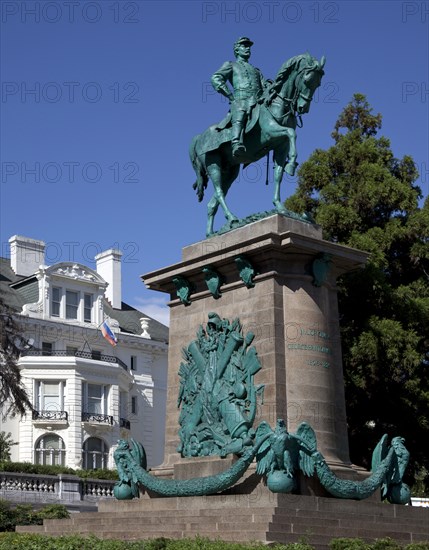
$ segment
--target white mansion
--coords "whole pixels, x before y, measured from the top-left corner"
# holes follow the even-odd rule
[[[119,439],[133,438],[144,445],[150,467],[163,461],[166,395],[168,328],[121,301],[121,252],[112,248],[96,256],[96,270],[74,262],[62,262],[49,266],[45,265],[45,242],[15,235],[10,240],[10,259],[0,258],[0,290],[3,301],[16,312],[25,338],[29,344],[22,352],[19,363],[22,379],[35,410],[22,417],[0,418],[0,431],[11,432],[16,445],[12,447],[12,460],[44,464],[60,464],[74,468],[110,468],[114,467],[113,454]],[[117,340],[117,345],[113,346],[103,337],[100,328],[106,318]]]

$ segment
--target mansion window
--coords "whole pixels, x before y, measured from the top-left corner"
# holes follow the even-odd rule
[[[75,291],[71,291],[67,290],[66,293],[66,319],[78,319],[79,296],[79,293]]]
[[[108,462],[109,448],[106,443],[102,440],[98,438],[94,437],[90,437],[84,442],[83,447],[83,451],[82,455],[83,461],[83,469],[93,469],[108,468]]]
[[[63,439],[58,435],[49,433],[44,435],[37,440],[35,447],[35,463],[43,465],[58,465],[65,466],[65,457],[66,451]]]
[[[54,317],[65,318],[71,320],[75,320],[87,323],[93,322],[94,312],[93,313],[94,299],[93,294],[81,292],[77,290],[65,289],[58,287],[52,287],[51,298],[51,316]]]
[[[61,289],[55,286],[52,290],[52,303],[51,312],[52,316],[58,317],[60,316],[61,298]]]
[[[89,322],[89,324],[92,320],[92,314],[93,296],[90,294],[84,294],[84,322]]]
[[[36,382],[35,394],[36,398],[35,403],[35,409],[38,411],[49,411],[53,412],[60,411],[64,411],[66,380],[56,381],[50,381],[40,380]]]
[[[98,415],[108,415],[108,404],[109,386],[86,383],[83,384],[83,412]]]
[[[132,396],[131,399],[131,413],[133,414],[137,414],[137,398],[136,396]]]

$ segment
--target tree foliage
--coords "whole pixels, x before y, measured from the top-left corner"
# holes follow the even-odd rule
[[[323,228],[324,238],[370,252],[370,257],[364,270],[343,276],[339,283],[339,302],[350,443],[352,461],[367,466],[366,460],[380,437],[385,433],[404,436],[411,455],[408,481],[413,482],[416,473],[429,468],[427,445],[429,431],[429,199],[420,207],[421,191],[415,183],[419,175],[412,157],[395,158],[387,138],[377,136],[382,120],[381,114],[374,115],[364,95],[356,93],[339,117],[332,134],[334,145],[327,150],[316,150],[300,168],[297,192],[285,202],[289,209],[309,212]],[[424,484],[429,492],[429,479],[427,475]]]
[[[21,376],[19,368],[17,364],[21,350],[25,347],[26,340],[21,334],[21,329],[11,311],[0,297],[0,404],[3,416],[19,414],[23,415],[27,409],[32,410],[32,406],[21,380]]]
[[[0,462],[6,462],[10,461],[11,457],[11,450],[12,446],[17,445],[19,442],[14,442],[12,436],[11,432],[7,433],[1,430],[0,435]]]

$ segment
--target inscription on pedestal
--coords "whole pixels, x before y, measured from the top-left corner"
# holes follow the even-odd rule
[[[289,350],[304,351],[312,351],[328,355],[332,355],[331,348],[326,345],[304,342],[296,342],[294,343],[289,343],[287,346]],[[314,342],[318,339],[329,341],[330,339],[329,334],[324,331],[309,327],[303,327],[299,329],[298,338],[312,336]],[[314,358],[307,360],[305,364],[308,366],[316,367],[329,368],[330,366],[329,362],[324,359]]]

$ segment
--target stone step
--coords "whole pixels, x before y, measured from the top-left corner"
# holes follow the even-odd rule
[[[409,516],[399,515],[397,516],[377,514],[358,514],[355,512],[335,512],[335,515],[331,512],[324,512],[313,510],[296,510],[294,514],[290,511],[284,511],[280,510],[275,512],[275,518],[292,517],[317,518],[330,519],[333,517],[346,521],[358,518],[362,518],[369,522],[376,522],[397,523],[397,521],[417,524],[422,522],[422,520],[427,521],[428,513],[421,514],[424,516],[419,518],[420,514],[413,514]],[[414,511],[417,508],[410,508]],[[388,504],[382,507],[388,507]]]
[[[17,528],[22,532],[41,532],[54,535],[77,533],[84,535],[93,534],[101,538],[124,540],[141,540],[160,537],[175,538],[193,538],[197,535],[234,542],[249,542],[253,540],[284,543],[298,542],[303,538],[320,550],[328,550],[331,539],[336,537],[361,538],[368,541],[387,536],[404,543],[414,541],[428,540],[429,510],[383,504],[375,502],[341,500],[316,497],[289,495],[262,494],[249,496],[237,495],[218,495],[207,497],[155,499],[142,498],[138,501],[101,501],[99,513],[73,514],[69,520],[45,520],[44,527],[36,529],[32,526]]]
[[[337,527],[307,524],[300,524],[298,525],[292,525],[292,533],[306,537],[323,535],[337,538],[341,537],[352,538],[372,538],[389,537],[406,542],[411,542],[411,534],[409,530],[403,531],[380,527],[378,530],[374,529],[366,529],[365,527],[357,528]],[[282,526],[270,526],[269,532],[274,536],[289,532],[287,526],[284,531]]]
[[[91,525],[91,526],[100,525],[109,525],[113,522],[117,523],[126,524],[142,521],[144,517],[144,524],[159,523],[174,523],[186,521],[187,522],[217,522],[227,524],[233,523],[236,525],[248,525],[249,523],[264,522],[267,524],[273,520],[273,513],[259,514],[247,513],[233,514],[219,511],[217,515],[211,515],[199,514],[194,511],[178,514],[169,512],[165,513],[159,511],[155,514],[142,516],[142,514],[129,514],[116,517],[111,514],[106,514],[102,516],[88,518],[85,513],[70,520],[74,526]],[[46,525],[51,525],[55,527],[56,523],[49,523],[62,520],[46,520]]]
[[[400,522],[395,518],[384,518],[369,522],[366,518],[350,517],[346,519],[342,518],[327,518],[299,516],[300,517],[280,516],[276,515],[271,523],[272,526],[282,525],[284,523],[298,525],[328,526],[351,529],[363,527],[370,530],[388,529],[394,531],[413,531],[419,533],[425,533],[429,530],[425,522],[414,521]]]

